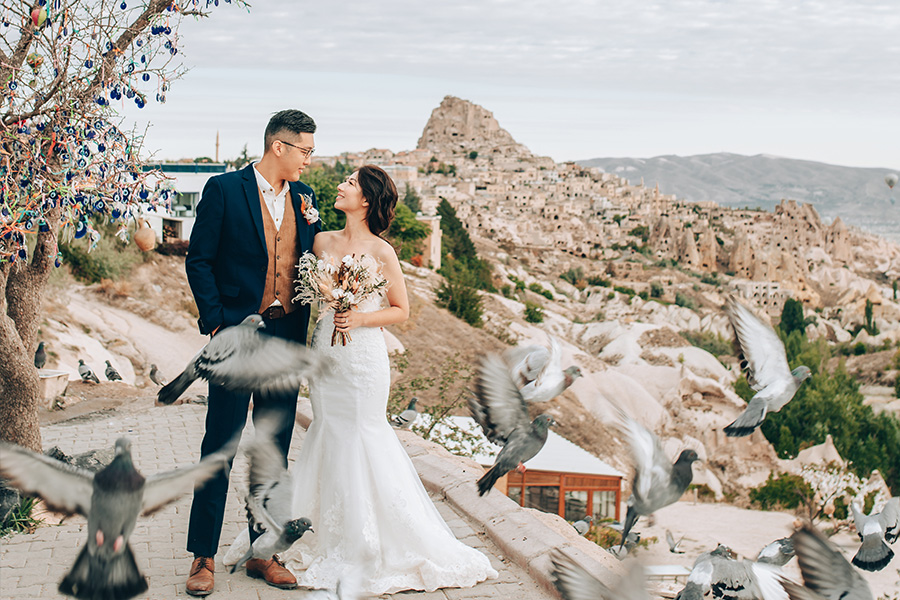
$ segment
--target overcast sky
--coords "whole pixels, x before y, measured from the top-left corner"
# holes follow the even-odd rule
[[[328,155],[377,147],[395,150],[413,149],[430,114],[446,94],[462,97],[489,109],[505,129],[534,152],[561,161],[615,156],[641,157],[711,153],[768,154],[853,166],[900,168],[900,8],[895,3],[871,1],[687,0],[652,2],[601,1],[487,0],[441,3],[418,0],[343,1],[255,0],[250,11],[221,2],[208,20],[183,22],[178,54],[192,70],[172,85],[165,104],[126,111],[142,127],[151,122],[145,146],[161,158],[214,156],[216,131],[221,139],[220,158],[235,157],[246,142],[252,155],[262,152],[262,132],[271,113],[286,107],[302,108],[317,120],[316,152]]]

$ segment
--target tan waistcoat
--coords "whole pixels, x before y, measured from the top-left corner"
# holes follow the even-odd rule
[[[260,198],[266,244],[269,258],[264,291],[259,312],[263,312],[278,298],[287,314],[298,307],[292,302],[299,259],[299,250],[297,240],[297,224],[290,191],[285,203],[284,214],[280,228],[276,229],[275,223],[261,194]]]

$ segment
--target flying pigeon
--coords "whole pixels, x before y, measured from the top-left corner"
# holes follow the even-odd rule
[[[791,600],[875,600],[866,581],[846,560],[840,552],[822,534],[807,523],[791,536],[805,586],[801,586],[786,579],[782,579],[781,583]]]
[[[534,457],[545,444],[550,426],[555,425],[553,417],[545,412],[530,422],[527,404],[515,384],[503,360],[498,355],[488,355],[482,361],[476,381],[475,395],[470,397],[468,402],[471,413],[490,441],[503,447],[490,470],[478,482],[480,496],[486,494],[500,477],[513,469],[525,473],[524,463]]]
[[[676,542],[674,538],[672,533],[667,528],[666,533],[666,540],[669,547],[669,552],[676,554],[684,554],[684,551],[679,548],[684,539],[684,535]]]
[[[116,370],[111,364],[109,360],[105,360],[106,364],[105,375],[108,381],[120,381],[123,379]]]
[[[274,555],[285,551],[307,531],[313,531],[311,521],[306,518],[292,518],[294,488],[291,474],[285,467],[285,458],[276,445],[274,439],[280,425],[277,419],[269,415],[253,419],[256,429],[254,439],[246,450],[249,460],[249,491],[246,497],[247,508],[251,527],[261,536],[255,539],[244,556],[231,569],[231,573],[252,558],[268,560]]]
[[[528,402],[548,402],[566,390],[578,377],[583,376],[578,366],[571,366],[564,370],[561,366],[561,352],[558,341],[550,335],[550,349],[539,346],[516,347],[506,351],[504,359],[517,386],[520,387],[523,398]]]
[[[635,473],[632,486],[632,494],[627,502],[628,506],[620,548],[624,545],[628,535],[639,516],[649,516],[654,512],[679,500],[692,481],[692,463],[700,459],[693,449],[683,450],[674,464],[670,463],[661,446],[658,438],[644,427],[623,413],[626,429],[635,463]]]
[[[261,315],[254,314],[245,318],[239,325],[223,329],[193,358],[182,373],[158,392],[158,403],[168,405],[176,401],[196,379],[203,378],[216,385],[221,385],[231,390],[248,392],[283,391],[299,388],[304,376],[321,372],[326,366],[326,362],[319,354],[298,343],[260,333],[259,329],[266,327]]]
[[[801,383],[812,375],[809,368],[802,366],[790,371],[784,346],[775,331],[748,308],[732,296],[727,301],[725,309],[735,333],[742,355],[742,368],[746,368],[748,384],[756,393],[742,414],[732,423],[723,429],[728,437],[740,437],[749,435],[760,426],[768,412],[778,412],[793,398]]]
[[[79,363],[78,372],[82,380],[82,381],[86,382],[90,381],[96,383],[100,382],[98,378],[91,369],[85,363],[83,359],[79,359]]]
[[[40,341],[34,356],[34,364],[37,369],[43,369],[46,363],[47,355],[44,346],[44,342]]]
[[[601,582],[576,563],[573,559],[558,549],[553,549],[549,555],[553,566],[551,576],[555,586],[564,600],[650,600],[650,596],[647,590],[643,570],[638,562],[632,561],[626,574],[610,587]]]
[[[417,397],[413,397],[409,403],[408,407],[403,411],[392,419],[392,424],[396,427],[402,429],[409,429],[418,417],[418,413],[416,409],[416,405],[418,400]]]
[[[763,548],[759,553],[755,562],[775,565],[781,567],[787,564],[795,555],[792,538],[785,537],[774,541]]]
[[[894,556],[894,551],[885,543],[896,541],[898,532],[898,518],[900,518],[900,497],[889,500],[880,513],[874,513],[868,516],[864,515],[857,507],[856,503],[851,503],[851,507],[857,532],[863,543],[852,560],[852,564],[866,571],[880,571],[889,564]]]
[[[579,535],[584,536],[590,531],[591,525],[593,521],[593,517],[591,515],[587,515],[582,519],[574,522],[573,526]]]
[[[168,381],[159,371],[156,364],[151,364],[149,376],[152,382],[159,386],[164,386],[168,384]]]
[[[720,543],[715,550],[701,554],[695,561],[685,587],[676,595],[675,600],[700,600],[711,591],[711,598],[727,598],[737,600],[761,600],[762,596],[749,565],[746,561],[737,561],[735,552]]]
[[[111,463],[96,474],[14,445],[0,442],[0,474],[22,492],[39,495],[51,508],[70,514],[77,513],[87,517],[88,538],[71,569],[59,585],[59,592],[78,598],[125,600],[147,590],[147,581],[138,569],[128,541],[139,514],[151,514],[211,477],[228,464],[230,450],[224,449],[209,455],[196,464],[145,478],[133,467],[130,441],[122,437],[115,443],[116,453]]]

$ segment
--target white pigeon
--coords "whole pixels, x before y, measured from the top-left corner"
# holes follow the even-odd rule
[[[746,368],[748,384],[756,393],[742,414],[732,423],[723,429],[728,437],[740,437],[749,435],[762,424],[767,413],[780,411],[794,396],[803,381],[811,376],[810,369],[803,365],[791,371],[789,367],[784,346],[775,331],[746,306],[731,295],[726,304],[725,309],[735,333],[743,355],[742,368]]]
[[[549,349],[539,346],[516,347],[506,351],[503,357],[522,396],[529,403],[548,402],[566,390],[577,378],[582,376],[580,368],[574,365],[563,370],[561,366],[562,359],[560,346],[555,337],[549,336],[550,345]]]
[[[591,525],[593,521],[593,518],[590,514],[582,519],[574,522],[573,526],[580,536],[584,536],[590,531]]]
[[[818,531],[807,523],[791,536],[804,582],[804,586],[782,578],[781,583],[791,600],[875,600],[865,579],[846,560],[840,551],[836,548]]]
[[[416,409],[416,405],[418,401],[417,397],[413,397],[410,401],[407,408],[397,415],[394,416],[391,420],[392,425],[397,428],[404,429],[409,429],[418,417],[418,412]]]
[[[862,541],[861,546],[852,560],[852,564],[864,570],[873,572],[884,569],[892,560],[894,553],[886,542],[896,541],[898,533],[898,520],[900,520],[900,497],[889,500],[880,513],[874,513],[868,516],[863,514],[855,502],[850,504],[858,535]]]
[[[551,576],[555,586],[564,600],[650,600],[642,567],[635,560],[631,562],[625,575],[620,578],[610,588],[580,566],[570,557],[557,549],[553,549],[549,555],[553,566]]]
[[[684,535],[676,542],[673,535],[670,530],[667,529],[665,533],[666,533],[666,540],[669,547],[669,552],[677,554],[684,554],[684,551],[680,549],[681,544],[684,539]]]
[[[245,554],[231,569],[232,573],[251,558],[267,559],[286,550],[307,531],[313,532],[311,520],[304,518],[292,518],[294,491],[293,479],[285,466],[285,458],[277,447],[274,438],[280,427],[280,423],[272,414],[254,418],[255,432],[253,440],[245,451],[249,459],[249,490],[246,501],[251,526],[261,536],[255,539]]]

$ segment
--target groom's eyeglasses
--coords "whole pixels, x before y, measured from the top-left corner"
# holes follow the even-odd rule
[[[303,153],[306,158],[310,157],[315,153],[315,148],[306,148],[298,146],[282,140],[277,140],[284,144],[292,147],[298,149],[302,153]]]

